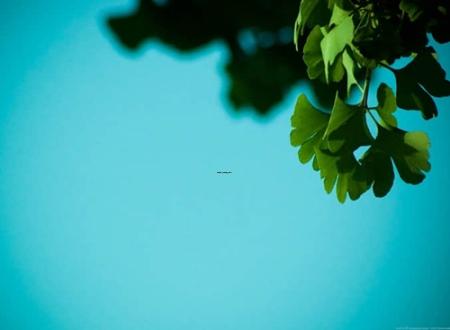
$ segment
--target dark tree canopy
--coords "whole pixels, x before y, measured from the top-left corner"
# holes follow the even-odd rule
[[[193,51],[213,41],[223,41],[229,50],[230,57],[225,69],[230,81],[228,95],[231,102],[236,109],[249,106],[261,115],[265,115],[282,99],[294,84],[304,79],[308,79],[304,62],[296,51],[292,41],[293,29],[299,6],[299,0],[276,1],[272,0],[169,0],[163,1],[139,0],[134,12],[108,18],[108,23],[111,29],[125,47],[133,52],[149,40],[156,40],[182,51]],[[322,105],[328,106],[332,104],[335,91],[330,91],[324,83],[316,81],[311,84]]]

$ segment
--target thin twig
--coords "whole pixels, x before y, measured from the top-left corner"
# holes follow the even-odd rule
[[[364,87],[362,98],[360,102],[360,106],[366,108],[369,106],[367,106],[369,91],[370,82],[372,71],[371,69],[367,68],[366,71]]]

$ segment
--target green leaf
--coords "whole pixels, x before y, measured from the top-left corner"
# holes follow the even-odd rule
[[[378,149],[375,147],[370,147],[367,151],[363,156],[361,160],[362,166],[365,170],[365,172],[373,183],[373,192],[376,197],[384,197],[391,189],[393,185],[394,179],[394,172],[391,157],[386,153],[382,150]]]
[[[432,49],[428,48],[426,52],[421,53],[416,56],[413,61],[403,68],[399,70],[393,69],[397,83],[397,105],[403,109],[412,110],[420,110],[425,119],[429,119],[437,115],[437,108],[430,94],[439,97],[450,95],[450,82],[445,79],[445,72],[433,56]]]
[[[314,148],[322,141],[322,137],[328,122],[330,115],[321,112],[310,103],[305,95],[301,94],[298,99],[296,104],[294,113],[291,118],[291,124],[293,128],[290,135],[291,146],[300,146],[299,157],[300,162],[305,163],[309,162],[314,155]]]
[[[353,36],[354,25],[353,24],[352,18],[349,16],[342,20],[340,24],[333,28],[328,32],[324,29],[321,30],[324,35],[324,37],[320,43],[325,69],[325,73],[326,81],[329,82],[329,66],[332,65],[338,54],[342,52],[346,46],[351,43]]]
[[[378,129],[378,135],[373,146],[378,150],[382,151],[392,158],[401,178],[406,182],[412,184],[417,184],[423,181],[425,177],[424,172],[428,172],[431,168],[429,161],[429,152],[428,150],[430,145],[429,140],[426,134],[422,132],[408,132],[395,128],[389,130],[379,126]]]
[[[406,69],[410,71],[410,74],[415,75],[418,82],[420,84],[427,90],[427,92],[436,97],[450,96],[450,81],[445,79],[446,73],[437,60],[436,52],[431,48],[427,48],[426,52],[419,53],[407,67]]]
[[[408,110],[419,110],[422,112],[422,116],[426,119],[429,119],[437,116],[437,109],[435,104],[433,100],[429,94],[419,85],[412,75],[408,74],[404,72],[402,74],[401,72],[396,74],[397,88],[397,105],[402,108]]]
[[[299,150],[298,154],[299,160],[302,164],[306,164],[307,163],[313,158],[315,154],[314,147],[319,144],[321,140],[323,135],[324,129],[320,129],[313,137],[304,142]]]
[[[338,25],[347,17],[349,16],[350,12],[343,9],[337,5],[335,4],[333,7],[333,9],[329,24],[329,26]]]
[[[324,140],[327,140],[329,150],[334,153],[343,152],[352,152],[361,146],[369,145],[373,140],[373,139],[367,126],[364,109],[357,106],[352,106],[345,104],[337,95],[327,127],[324,136]]]
[[[391,88],[384,83],[381,83],[377,91],[377,96],[378,102],[377,111],[382,120],[388,125],[392,127],[397,127],[397,119],[393,116],[393,112],[395,112],[397,107],[396,102],[395,96]]]
[[[303,35],[305,26],[311,28],[315,27],[317,25],[323,26],[323,25],[327,24],[330,14],[329,10],[327,6],[327,1],[323,0],[302,0],[300,4],[299,12],[295,23],[294,30],[294,43],[298,51],[298,40],[300,35]]]
[[[330,193],[336,185],[336,194],[338,199],[341,203],[345,202],[347,195],[353,200],[358,199],[363,193],[369,189],[371,183],[367,176],[361,174],[363,170],[361,166],[356,160],[352,152],[341,155],[333,155],[317,146],[316,146],[315,151],[317,158],[318,167],[320,170],[320,174],[324,184],[324,188],[327,193]]]
[[[319,77],[324,71],[324,65],[322,56],[322,52],[320,47],[320,43],[324,36],[319,26],[315,26],[308,36],[305,43],[303,50],[303,59],[307,67],[307,74],[310,79],[315,79]]]
[[[362,145],[369,145],[373,140],[367,127],[364,110],[360,107],[347,105],[336,95],[335,103],[324,134],[322,138],[314,142],[313,151],[309,151],[308,158],[315,154],[317,161],[317,167],[323,180],[326,192],[330,193],[336,185],[337,199],[343,203],[348,196],[353,200],[357,199],[366,191],[370,188],[371,181],[367,175],[361,175],[364,171],[360,164],[355,158],[353,152]]]
[[[328,137],[332,133],[339,128],[345,123],[353,116],[355,115],[356,111],[350,106],[346,104],[340,99],[338,95],[336,96],[330,119],[325,133],[325,137]]]
[[[315,146],[315,152],[317,159],[317,164],[320,171],[320,175],[324,182],[324,188],[327,193],[329,193],[333,190],[338,174],[337,165],[338,157],[328,154],[321,150],[319,146]]]
[[[347,49],[345,49],[342,56],[343,62],[343,67],[344,67],[347,78],[347,95],[349,95],[351,90],[351,86],[356,85],[361,90],[362,90],[357,81],[354,74],[354,62]]]

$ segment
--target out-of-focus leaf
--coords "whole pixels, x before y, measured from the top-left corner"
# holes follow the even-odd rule
[[[411,21],[413,22],[417,20],[423,13],[423,8],[417,1],[405,0],[401,0],[399,5],[400,9],[406,13]]]

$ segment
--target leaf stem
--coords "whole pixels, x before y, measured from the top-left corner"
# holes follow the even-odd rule
[[[378,127],[379,123],[375,117],[372,113],[373,112],[369,111],[366,107],[366,111],[375,123],[375,125],[376,123]]]
[[[366,108],[368,107],[367,102],[368,104],[368,99],[370,82],[372,71],[371,69],[367,68],[366,70],[364,86],[362,98],[360,102],[360,106]]]
[[[377,120],[373,114],[371,113],[370,109],[374,109],[377,107],[368,107],[368,103],[369,89],[372,72],[372,69],[368,68],[366,70],[364,86],[362,98],[359,105],[363,108],[365,109],[366,113],[370,114],[369,115],[375,123],[376,125],[380,125],[379,124]]]
[[[389,65],[382,62],[378,62],[379,65],[393,72],[395,71],[395,69]]]

